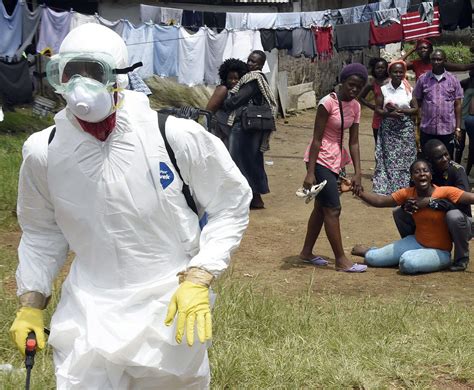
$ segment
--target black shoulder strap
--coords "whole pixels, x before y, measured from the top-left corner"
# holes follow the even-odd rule
[[[158,123],[159,129],[163,138],[167,152],[174,167],[180,178],[183,183],[182,191],[188,205],[192,209],[195,214],[198,214],[197,208],[194,200],[192,196],[188,185],[184,181],[179,168],[177,164],[176,159],[174,152],[169,143],[166,136],[165,125],[167,119],[169,115],[164,113],[158,112]]]
[[[48,145],[51,144],[51,143],[54,138],[56,130],[56,127],[52,127],[54,128],[52,129],[48,139]]]
[[[339,96],[340,95],[336,95],[337,97],[339,106],[341,123],[341,131],[340,146],[341,152],[342,154],[343,145],[344,127],[344,117],[343,110],[342,101]]]

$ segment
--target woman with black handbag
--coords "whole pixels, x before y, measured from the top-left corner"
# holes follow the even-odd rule
[[[343,247],[339,220],[341,209],[341,205],[339,197],[339,185],[345,174],[344,168],[351,160],[347,152],[343,147],[344,130],[349,129],[349,147],[354,167],[355,174],[351,180],[350,186],[354,194],[358,194],[361,188],[361,171],[359,141],[360,104],[355,100],[368,79],[367,69],[361,64],[355,63],[345,66],[338,78],[342,84],[338,93],[331,93],[319,100],[314,127],[313,138],[306,152],[307,173],[303,185],[307,189],[311,188],[314,184],[328,181],[316,198],[314,208],[309,219],[304,245],[299,258],[315,265],[327,265],[327,260],[313,254],[313,249],[323,225],[335,256],[335,266],[337,271],[352,272],[364,272],[367,266],[354,263],[346,256]]]
[[[250,207],[254,209],[265,208],[261,195],[269,192],[268,181],[264,166],[264,160],[263,153],[269,149],[269,137],[271,132],[275,130],[274,118],[276,114],[276,101],[262,70],[266,60],[265,53],[257,50],[252,52],[248,58],[247,64],[249,72],[241,78],[237,84],[230,92],[223,105],[225,111],[229,113],[228,124],[231,128],[229,140],[229,151],[234,161],[248,181],[253,191],[253,197]]]

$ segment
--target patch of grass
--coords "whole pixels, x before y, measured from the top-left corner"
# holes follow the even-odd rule
[[[427,304],[421,297],[395,298],[393,303],[383,303],[376,299],[349,299],[337,295],[324,298],[316,298],[309,294],[293,301],[277,296],[267,289],[265,293],[257,292],[255,285],[224,278],[216,287],[218,298],[213,312],[214,330],[213,346],[209,349],[212,375],[212,389],[295,389],[299,388],[324,389],[381,389],[396,388],[429,389],[438,378],[442,378],[444,383],[473,383],[474,379],[473,308],[442,304]],[[8,330],[16,309],[15,298],[0,288],[0,297],[3,303],[0,312],[2,327],[0,337],[0,362],[12,364],[15,369],[23,368],[23,363],[8,337]],[[48,348],[46,353],[38,353],[33,375],[33,390],[53,389],[55,385],[51,352]],[[0,373],[0,381],[3,389],[18,389],[25,381],[25,372],[19,370],[9,373]],[[15,256],[0,249],[0,260]],[[53,309],[57,300],[56,295],[49,310]]]
[[[36,131],[41,130],[49,126],[53,123],[53,116],[43,117],[39,117],[33,114],[31,106],[26,106],[24,107],[16,108],[15,112],[4,112],[4,121],[0,122],[0,134],[9,134],[32,133]]]

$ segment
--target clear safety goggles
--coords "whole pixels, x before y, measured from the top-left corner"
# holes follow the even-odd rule
[[[112,87],[116,82],[117,74],[125,74],[142,65],[141,62],[130,67],[122,69],[117,69],[113,58],[110,54],[104,53],[61,53],[53,56],[46,66],[46,75],[49,82],[56,91],[60,93],[66,92],[72,79],[79,76],[89,78],[95,80],[100,83],[103,87],[107,88]]]

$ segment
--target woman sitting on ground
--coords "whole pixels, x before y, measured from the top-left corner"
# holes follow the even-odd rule
[[[301,259],[316,265],[327,265],[327,260],[313,254],[314,246],[324,223],[327,236],[332,248],[335,258],[336,270],[348,272],[364,272],[367,266],[358,264],[354,264],[346,256],[343,248],[339,220],[341,209],[338,187],[338,178],[344,167],[351,162],[347,152],[343,146],[343,130],[349,129],[349,147],[354,166],[355,175],[351,179],[354,194],[361,189],[361,172],[359,142],[360,105],[356,99],[367,80],[368,76],[367,69],[362,64],[354,63],[344,67],[339,77],[342,84],[338,93],[332,93],[322,98],[319,102],[314,127],[313,138],[305,154],[305,160],[307,164],[307,172],[303,185],[307,190],[317,183],[328,181],[315,200],[314,208],[309,219],[303,248],[300,254]]]
[[[376,113],[382,117],[378,137],[375,154],[376,165],[373,178],[373,191],[378,194],[389,195],[397,190],[408,186],[410,181],[409,167],[416,158],[417,151],[416,146],[415,128],[412,116],[417,114],[418,106],[416,99],[412,95],[412,88],[405,78],[406,70],[406,64],[402,61],[395,61],[390,64],[388,70],[390,77],[390,82],[381,87],[381,95],[376,98]]]
[[[253,198],[250,205],[251,209],[264,209],[264,204],[261,195],[269,192],[268,180],[265,170],[263,153],[269,149],[269,140],[270,134],[274,129],[267,131],[247,131],[243,129],[241,118],[243,108],[251,102],[256,106],[269,107],[275,118],[277,109],[276,100],[262,71],[266,59],[264,51],[256,50],[249,55],[247,65],[249,72],[241,78],[237,84],[233,87],[223,104],[224,110],[230,115],[227,123],[231,128],[229,143],[229,151],[234,161],[252,188]]]
[[[223,62],[219,68],[218,73],[220,78],[221,84],[216,87],[213,94],[207,104],[206,109],[214,114],[212,123],[211,124],[211,133],[221,139],[228,149],[229,143],[230,127],[227,125],[228,115],[223,109],[223,104],[229,92],[248,71],[246,63],[238,59],[230,58]]]
[[[368,93],[372,91],[375,99],[382,95],[381,87],[390,81],[388,71],[388,62],[382,58],[372,58],[369,62],[369,67],[372,77],[364,87],[359,95],[358,99],[360,103],[374,111],[372,125],[373,133],[375,144],[377,144],[378,131],[381,123],[382,118],[376,111],[376,105],[366,100]]]
[[[365,263],[374,267],[388,267],[398,265],[401,273],[406,274],[426,273],[438,271],[448,267],[451,262],[451,254],[452,240],[449,233],[444,211],[440,211],[427,207],[433,198],[442,199],[447,199],[453,203],[474,204],[474,193],[465,192],[455,187],[437,187],[431,183],[432,176],[429,162],[420,159],[415,161],[410,167],[411,179],[415,187],[403,188],[390,195],[381,195],[360,191],[358,196],[373,207],[394,207],[408,202],[412,204],[413,216],[416,227],[415,234],[411,235],[380,248],[372,248],[357,246],[353,248],[352,254],[365,257]]]

